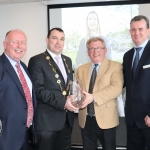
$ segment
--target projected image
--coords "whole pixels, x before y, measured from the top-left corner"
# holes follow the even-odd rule
[[[132,41],[129,33],[130,21],[134,16],[139,14],[138,5],[116,5],[112,6],[101,6],[89,7],[67,8],[62,8],[61,10],[62,22],[62,29],[64,30],[66,39],[65,40],[65,48],[63,51],[64,54],[72,58],[73,63],[76,67],[82,64],[89,62],[90,60],[87,54],[86,41],[90,38],[95,36],[102,37],[105,41],[107,49],[106,57],[109,59],[116,60],[114,61],[122,62],[122,58],[124,53],[129,50],[132,46]]]
[[[97,13],[95,11],[91,11],[87,16],[86,21],[86,37],[82,39],[79,45],[79,47],[77,53],[76,60],[76,64],[82,64],[86,63],[90,61],[90,58],[88,57],[84,57],[84,58],[82,57],[87,55],[86,41],[88,40],[88,39],[96,36],[101,37],[103,38],[106,44],[107,50],[106,57],[110,59],[112,58],[111,51],[111,46],[107,38],[101,34],[100,25],[100,21],[99,21]]]
[[[88,54],[87,55],[86,41],[92,37],[102,37],[105,41],[107,49],[106,58],[117,61],[122,63],[123,56],[125,52],[129,50],[133,47],[132,42],[129,31],[130,27],[130,19],[139,14],[139,5],[135,4],[130,5],[117,5],[101,6],[79,7],[64,8],[56,9],[50,9],[50,28],[56,27],[60,27],[64,30],[65,34],[65,47],[62,53],[68,56],[72,59],[74,72],[76,72],[76,70],[79,65],[84,64],[90,61]],[[119,116],[124,118],[124,114],[125,94],[125,88],[121,95],[117,99]]]

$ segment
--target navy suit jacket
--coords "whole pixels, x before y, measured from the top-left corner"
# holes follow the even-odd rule
[[[27,110],[27,105],[26,100],[21,83],[14,69],[9,61],[5,55],[6,54],[2,54],[0,57],[0,122],[1,126],[0,135],[0,150],[19,150],[21,147],[23,143],[25,135],[26,130]],[[32,94],[33,103],[34,109],[36,106],[36,100],[34,92]],[[30,78],[27,68],[24,63],[21,62],[21,64],[25,70]]]
[[[143,66],[150,65],[150,42],[149,40],[147,44],[145,47],[142,55],[140,59],[135,73],[135,77],[133,79],[132,76],[132,70],[131,72],[132,66],[132,62],[134,53],[134,49],[133,48],[127,52],[125,54],[123,60],[124,81],[126,89],[126,94],[125,113],[126,123],[131,126],[133,125],[134,121],[135,121],[137,126],[140,128],[147,128],[147,126],[145,124],[144,118],[145,118],[147,114],[150,118],[150,66],[146,66],[148,67],[146,68]]]

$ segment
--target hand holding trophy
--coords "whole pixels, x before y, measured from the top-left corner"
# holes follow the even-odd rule
[[[76,108],[80,108],[82,105],[83,99],[84,101],[84,96],[82,92],[82,90],[81,81],[75,78],[74,79],[73,81],[70,81],[70,89],[69,90],[70,94],[69,94],[72,101],[72,103],[71,101],[72,105],[76,107]]]

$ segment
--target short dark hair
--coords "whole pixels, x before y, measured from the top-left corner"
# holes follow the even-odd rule
[[[132,22],[137,21],[141,21],[143,18],[145,21],[148,29],[149,27],[149,20],[146,16],[140,15],[136,16],[135,17],[131,19],[130,26]]]
[[[51,34],[52,31],[55,30],[60,31],[58,32],[63,32],[64,34],[64,32],[61,28],[55,27],[56,28],[52,28],[51,31],[50,29],[47,35],[47,38],[49,38]]]

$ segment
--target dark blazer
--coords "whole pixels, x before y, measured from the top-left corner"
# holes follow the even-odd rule
[[[23,143],[25,135],[26,130],[27,110],[27,105],[25,96],[22,87],[21,83],[16,73],[11,64],[5,55],[6,54],[2,54],[0,57],[0,121],[2,125],[1,124],[0,141],[0,150],[19,150],[21,147]],[[36,107],[36,100],[34,92],[33,92],[32,96],[34,108]],[[27,68],[24,63],[21,62],[21,64],[25,70],[30,78]]]
[[[143,66],[150,65],[150,41],[149,41],[146,46],[141,57],[135,73],[135,77],[133,79],[132,76],[132,71],[131,73],[132,66],[132,62],[134,53],[134,49],[133,48],[124,54],[123,63],[124,79],[126,90],[126,94],[125,113],[126,123],[131,126],[132,126],[135,119],[136,125],[140,128],[144,128],[148,127],[145,124],[144,117],[145,119],[146,115],[150,116],[150,66],[146,66],[148,67],[146,68]]]
[[[52,69],[52,67],[49,63],[46,56],[48,56],[54,68],[56,68],[56,71],[59,76],[60,81],[61,79],[61,84],[63,89],[66,89],[66,85],[68,85],[69,80],[73,80],[72,67],[72,63],[70,58],[63,55],[61,56],[66,59],[66,64],[68,65],[68,69],[66,69],[67,74],[68,78],[67,84],[65,84],[63,77],[58,67],[55,62],[46,50],[44,55],[44,53],[42,53],[33,57],[29,60],[29,66],[28,66],[34,86],[36,92],[37,102],[37,110],[35,119],[36,125],[36,130],[51,131],[60,131],[64,126],[66,115],[66,110],[64,110],[64,106],[66,102],[66,97],[62,95],[59,84],[57,83],[57,79],[55,75],[55,73]],[[73,113],[68,111],[69,122],[71,127],[73,125],[74,117]],[[69,74],[67,70],[68,70],[69,69],[70,70]]]

